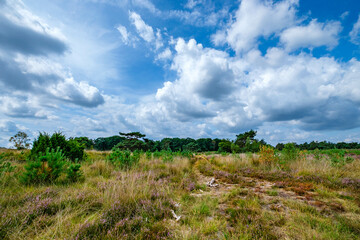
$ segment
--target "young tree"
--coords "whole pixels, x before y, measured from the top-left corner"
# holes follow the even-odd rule
[[[19,150],[24,149],[25,149],[29,148],[30,144],[31,143],[28,143],[30,140],[25,132],[20,131],[8,140],[10,141],[8,142],[13,142],[15,147]]]

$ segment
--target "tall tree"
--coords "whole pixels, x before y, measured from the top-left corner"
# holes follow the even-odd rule
[[[31,143],[28,143],[30,140],[25,132],[20,131],[8,140],[10,141],[8,142],[13,142],[15,147],[19,150],[24,149],[25,149],[29,148],[30,144]]]

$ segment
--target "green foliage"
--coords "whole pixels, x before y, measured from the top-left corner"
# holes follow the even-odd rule
[[[59,177],[63,170],[65,163],[65,157],[59,147],[57,150],[51,149],[48,148],[43,156],[41,153],[38,157],[33,160],[30,158],[25,166],[25,170],[24,174],[20,177],[20,181],[26,184],[30,184],[49,183],[53,182]]]
[[[28,143],[30,140],[25,132],[20,131],[8,140],[10,141],[8,142],[13,142],[16,149],[21,150],[21,149],[25,149],[29,148],[30,144],[31,143]]]
[[[142,150],[146,151],[147,150],[147,146],[145,142],[141,140],[135,139],[126,139],[116,145],[114,148],[118,148],[120,150],[128,150],[133,151],[138,150]]]
[[[237,135],[236,136],[235,144],[237,144],[240,148],[244,148],[247,142],[249,141],[253,141],[256,139],[254,139],[256,135],[257,132],[253,130],[250,130],[250,131]]]
[[[115,146],[127,138],[123,137],[117,136],[112,136],[110,137],[102,138],[98,138],[94,140],[94,149],[102,151],[105,151],[110,150]]]
[[[162,158],[163,162],[173,162],[174,158],[173,153],[170,149],[166,151],[161,151],[162,155]]]
[[[140,153],[137,151],[132,152],[127,150],[123,151],[121,151],[118,149],[114,148],[112,152],[108,157],[108,159],[113,165],[122,169],[129,169],[138,163],[140,159]]]
[[[345,151],[341,149],[332,149],[330,150],[323,150],[321,151],[322,153],[327,155],[330,161],[332,166],[340,167],[345,165],[354,161],[354,159],[350,157],[345,157]]]
[[[78,143],[86,149],[93,149],[94,145],[94,144],[93,140],[92,140],[87,137],[76,137],[72,139],[78,142]]]
[[[81,170],[80,171],[81,165],[77,163],[73,164],[70,164],[68,168],[66,170],[66,178],[71,182],[75,182],[81,179],[83,175],[83,174]]]
[[[200,146],[195,142],[191,142],[189,143],[183,147],[183,150],[193,152],[200,152],[201,150]]]
[[[48,148],[54,150],[59,148],[63,152],[64,156],[72,161],[79,160],[83,160],[84,156],[84,146],[74,139],[67,140],[64,135],[60,132],[56,132],[51,136],[46,133],[40,133],[38,138],[33,142],[33,147],[31,151],[31,158],[36,158],[40,154],[45,153]]]
[[[231,146],[231,152],[236,153],[240,153],[241,152],[241,148],[239,147],[240,146],[234,143],[232,143]]]
[[[4,160],[3,158],[4,154],[0,154],[0,177],[5,173],[9,173],[13,172],[16,167],[11,165],[11,163]]]
[[[139,132],[122,133],[120,132],[119,134],[126,139],[118,143],[115,147],[121,150],[128,150],[132,151],[139,150],[145,151],[149,148],[145,139],[141,139],[147,135],[142,134]]]
[[[288,161],[297,160],[299,157],[300,150],[297,148],[296,147],[295,143],[289,143],[285,144],[283,149],[282,150],[281,158],[282,160],[287,162]]]
[[[152,152],[148,150],[147,152],[146,150],[145,156],[146,154],[146,159],[151,160],[152,158]]]
[[[69,159],[73,161],[80,160],[80,161],[84,159],[85,158],[84,147],[84,146],[77,141],[72,139],[71,139],[67,141],[67,145],[65,151],[65,156],[69,158]]]
[[[230,153],[232,152],[231,148],[231,144],[232,144],[230,140],[224,139],[219,143],[219,150],[217,151],[222,152],[226,152]]]

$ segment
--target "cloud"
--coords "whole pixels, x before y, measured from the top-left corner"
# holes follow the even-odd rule
[[[288,0],[280,1],[275,3],[272,1],[248,0],[243,0],[240,5],[235,15],[235,19],[225,33],[220,30],[216,35],[212,37],[215,44],[220,45],[227,43],[238,53],[246,52],[257,46],[257,39],[261,37],[269,38],[272,34],[277,33],[284,29],[293,25],[296,21],[296,7],[298,4],[298,0]]]
[[[180,121],[189,121],[190,119],[205,118],[211,117],[215,115],[211,108],[211,102],[215,102],[220,101],[232,92],[233,86],[232,84],[235,77],[227,61],[228,55],[223,52],[211,49],[204,48],[193,39],[186,43],[183,39],[178,39],[175,48],[176,51],[171,68],[177,72],[178,78],[173,82],[165,82],[163,87],[158,89],[155,97],[156,103],[152,107],[161,109],[166,112],[165,115]]]
[[[20,130],[16,124],[15,123],[15,122],[7,120],[0,120],[0,132],[5,133],[11,133],[9,134],[15,133]]]
[[[338,36],[342,28],[340,22],[319,23],[315,18],[306,26],[297,26],[289,28],[283,31],[280,36],[280,40],[285,46],[288,51],[293,51],[300,48],[313,48],[322,46],[326,46],[331,49],[338,45]]]
[[[49,113],[41,109],[36,101],[36,99],[28,98],[30,97],[18,96],[17,97],[11,96],[2,96],[1,98],[0,96],[1,108],[1,112],[8,116],[16,118],[30,118],[47,119],[49,114]]]
[[[141,38],[155,48],[151,50],[156,53],[157,52],[164,46],[163,38],[160,29],[156,29],[156,32],[154,32],[154,29],[143,21],[143,20],[139,14],[130,11],[129,14],[129,18],[132,23],[135,27],[137,31],[137,32]]]
[[[132,23],[136,28],[137,31],[141,38],[143,38],[145,41],[150,43],[151,42],[155,41],[155,37],[154,33],[153,28],[146,24],[143,20],[139,14],[130,11],[129,13],[129,17]]]
[[[101,121],[97,120],[87,117],[76,117],[71,120],[71,121],[74,125],[79,126],[76,130],[77,132],[81,134],[85,134],[89,132],[89,131],[98,132],[106,132],[106,129]]]
[[[151,1],[147,0],[132,0],[132,3],[137,6],[144,8],[155,14],[160,14],[160,12]]]
[[[48,112],[45,106],[36,102],[56,103],[54,104],[71,102],[76,105],[88,107],[94,107],[102,104],[104,100],[98,89],[83,81],[79,83],[73,79],[70,69],[66,68],[59,62],[57,57],[61,57],[69,48],[64,37],[59,30],[50,27],[41,19],[29,12],[23,4],[19,1],[5,1],[0,7],[0,74],[0,82],[3,106],[1,109],[7,116],[19,118],[48,118]]]
[[[220,129],[224,132],[237,132],[260,127],[265,123],[291,122],[300,128],[308,131],[323,130],[339,130],[355,128],[360,126],[359,118],[360,114],[360,90],[357,85],[360,63],[354,59],[347,63],[340,63],[330,57],[323,57],[317,58],[309,54],[301,53],[297,55],[290,54],[283,48],[270,48],[264,56],[254,49],[240,58],[236,56],[232,57],[225,52],[209,48],[205,48],[192,39],[186,42],[182,39],[178,39],[175,48],[176,52],[173,58],[172,68],[177,74],[177,79],[172,82],[165,82],[163,87],[158,89],[155,98],[143,106],[147,113],[137,117],[136,122],[145,123],[149,120],[139,120],[144,118],[167,119],[184,123],[195,121],[205,124],[210,129]]]
[[[360,14],[356,23],[354,23],[352,30],[349,34],[352,44],[353,43],[357,45],[359,45],[360,43],[360,35],[359,37],[360,30],[359,32],[360,28]]]
[[[199,27],[203,27],[214,26],[220,25],[224,17],[228,16],[229,12],[229,6],[223,5],[221,9],[216,9],[215,5],[210,1],[193,1],[191,0],[184,6],[190,10],[173,10],[167,11],[162,13],[163,17],[168,18],[173,18],[180,19],[183,23]]]
[[[125,27],[121,25],[120,24],[117,28],[117,29],[121,35],[122,39],[122,41],[126,44],[128,44],[130,39],[128,31],[127,31],[126,27]]]
[[[156,58],[158,60],[168,60],[172,58],[172,54],[171,50],[167,47],[164,51],[158,54]]]
[[[71,77],[65,79],[59,83],[49,86],[48,92],[59,99],[76,104],[81,106],[88,107],[96,107],[104,103],[104,98],[100,93],[98,89],[90,85],[86,82],[77,82]]]
[[[63,35],[56,29],[51,28],[40,19],[25,9],[23,5],[20,1],[5,1],[6,4],[0,5],[0,43],[5,50],[19,52],[26,54],[41,55],[47,55],[52,53],[57,54],[63,54],[68,48],[64,41],[65,39]]]

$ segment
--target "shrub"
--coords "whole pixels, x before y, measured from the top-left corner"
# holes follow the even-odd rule
[[[300,151],[298,148],[296,148],[294,143],[289,143],[285,144],[283,149],[282,152],[282,158],[285,162],[286,161],[296,160],[301,156],[299,155]]]
[[[269,146],[263,145],[260,146],[259,158],[259,162],[262,164],[270,165],[275,162],[277,161],[277,157],[273,148]]]
[[[146,151],[145,155],[146,153],[146,159],[151,160],[152,158],[152,152],[148,150],[149,151]]]
[[[11,163],[9,162],[7,162],[2,159],[2,155],[0,155],[0,178],[3,174],[4,173],[9,173],[13,172],[16,167],[11,165]]]
[[[67,156],[70,160],[75,161],[76,159],[80,161],[84,159],[84,156],[86,156],[84,152],[84,145],[80,144],[78,141],[71,139],[67,141],[67,144],[65,152],[64,151],[66,158]]]
[[[34,140],[33,145],[31,152],[31,158],[35,158],[44,153],[47,148],[56,150],[58,148],[61,150],[65,157],[70,159],[72,161],[79,160],[83,160],[84,156],[84,146],[77,141],[73,139],[67,140],[64,135],[60,132],[56,132],[51,136],[46,133],[40,133],[38,138]]]
[[[81,165],[77,163],[73,164],[70,164],[66,171],[66,175],[67,179],[71,182],[75,182],[79,180],[83,175],[81,169],[80,171]]]
[[[108,159],[113,165],[122,169],[128,169],[135,165],[139,162],[140,158],[140,154],[138,151],[134,151],[133,153],[127,150],[123,151],[121,151],[118,149],[113,149],[112,153],[108,156]]]
[[[20,179],[22,183],[28,184],[49,183],[55,181],[59,177],[63,170],[65,163],[65,157],[59,147],[57,150],[47,148],[45,155],[41,155],[33,160],[29,159],[25,167],[25,172]]]
[[[161,151],[162,155],[162,161],[165,162],[173,162],[174,159],[173,154],[171,150],[167,150],[169,151]]]

